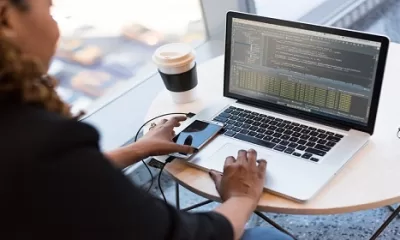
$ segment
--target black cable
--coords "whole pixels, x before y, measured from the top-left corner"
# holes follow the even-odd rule
[[[155,120],[162,117],[173,115],[185,115],[191,117],[188,115],[192,113],[166,113],[168,114],[163,114],[155,117],[145,122],[138,130],[135,136],[134,141],[135,142],[137,142],[138,138],[139,135],[142,130],[146,125]],[[141,160],[144,165],[148,171],[151,177],[151,183],[147,191],[148,192],[150,191],[153,185],[154,180],[154,176],[151,171],[149,167],[145,161],[143,160]]]
[[[158,177],[158,185],[162,196],[165,203],[167,203],[167,202],[166,198],[162,189],[161,182],[161,176],[164,169],[167,163],[166,163],[161,167]]]
[[[167,158],[164,165],[161,167],[158,177],[158,185],[162,196],[165,203],[169,203],[167,201],[161,185],[161,176],[164,169],[167,164],[171,162],[176,158],[171,156]]]

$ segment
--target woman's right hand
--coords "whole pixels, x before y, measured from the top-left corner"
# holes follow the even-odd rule
[[[222,175],[215,171],[210,171],[210,175],[216,184],[216,188],[219,193],[222,200],[226,201],[232,198],[245,198],[253,201],[254,207],[256,207],[263,191],[265,181],[267,161],[263,160],[257,160],[257,152],[251,148],[249,151],[239,150],[237,158],[232,157],[227,157],[225,163],[223,173]]]

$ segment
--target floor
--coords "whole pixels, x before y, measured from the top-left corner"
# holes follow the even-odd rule
[[[373,233],[382,223],[390,213],[389,208],[382,208],[372,210],[340,215],[318,216],[306,216],[279,214],[266,214],[272,219],[281,225],[300,239],[309,240],[348,240],[369,239]],[[393,42],[400,42],[400,1],[394,0],[389,2],[362,20],[352,26],[353,29],[388,35]],[[400,217],[393,221],[391,225],[386,229],[379,239],[384,240],[391,240],[400,239]],[[172,204],[175,204],[175,190],[174,183],[169,176],[163,173],[161,184],[167,198]],[[181,206],[185,207],[200,202],[204,199],[182,188],[181,189]],[[261,220],[254,217],[252,222],[248,225],[269,226]],[[198,211],[208,211],[213,209],[218,204],[214,203],[195,210]],[[160,192],[155,180],[151,192],[155,195],[160,196]]]

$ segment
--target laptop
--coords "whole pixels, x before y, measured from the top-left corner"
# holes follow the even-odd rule
[[[256,149],[259,158],[267,159],[268,163],[265,187],[268,191],[296,201],[303,202],[312,199],[366,143],[373,134],[389,43],[387,37],[341,29],[281,20],[230,11],[227,15],[223,98],[199,113],[190,121],[199,120],[217,121],[225,125],[223,133],[214,139],[188,162],[193,165],[202,169],[213,169],[222,172],[226,156],[237,156],[237,152],[242,149]]]

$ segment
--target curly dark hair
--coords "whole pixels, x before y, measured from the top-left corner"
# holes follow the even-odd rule
[[[57,113],[67,117],[73,117],[70,111],[70,106],[61,99],[55,89],[57,82],[53,77],[47,75],[46,70],[41,61],[34,57],[23,53],[17,46],[3,36],[0,36],[0,102],[9,101],[40,106],[49,111]],[[25,0],[8,0],[22,11],[28,11],[29,7]],[[76,118],[82,116],[81,112]]]

